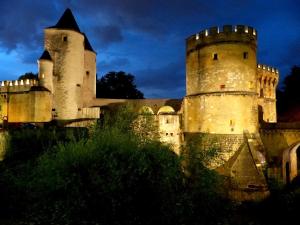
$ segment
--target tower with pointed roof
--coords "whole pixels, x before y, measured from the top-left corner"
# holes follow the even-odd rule
[[[87,107],[90,100],[96,98],[96,55],[85,34],[81,32],[77,23],[70,9],[66,9],[56,25],[49,27],[44,30],[45,36],[45,41],[44,45],[45,51],[39,60],[39,74],[40,84],[50,90],[53,95],[53,105],[54,119],[65,120],[76,119],[81,117],[83,107]]]

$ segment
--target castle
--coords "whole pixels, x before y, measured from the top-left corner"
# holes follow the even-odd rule
[[[230,194],[233,198],[242,199],[253,199],[262,198],[268,195],[267,179],[275,179],[286,183],[292,181],[298,174],[298,167],[297,163],[299,158],[297,150],[300,145],[300,124],[277,124],[276,105],[276,89],[279,79],[279,73],[277,69],[266,65],[258,64],[256,55],[257,45],[257,31],[249,26],[233,26],[213,27],[200,32],[186,39],[186,95],[182,100],[176,99],[142,99],[138,100],[116,99],[96,99],[96,54],[85,34],[81,32],[70,9],[67,9],[55,26],[44,29],[45,37],[44,51],[38,61],[38,80],[30,80],[2,81],[0,89],[0,124],[27,123],[47,123],[51,121],[64,121],[66,126],[80,126],[82,121],[98,119],[103,110],[112,106],[128,103],[132,104],[137,112],[152,114],[157,123],[161,141],[171,144],[177,154],[181,154],[181,146],[199,138],[202,140],[200,144],[203,151],[213,145],[218,147],[218,155],[209,165],[221,174],[229,178],[231,189]]]

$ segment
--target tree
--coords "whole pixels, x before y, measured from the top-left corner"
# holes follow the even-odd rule
[[[134,76],[130,74],[126,74],[125,72],[121,71],[117,72],[110,72],[108,73],[99,80],[97,80],[97,98],[106,98],[127,99],[143,99],[144,97],[143,93],[137,89],[135,84],[134,83]]]
[[[293,66],[289,75],[286,76],[284,80],[284,85],[283,90],[277,90],[277,108],[279,113],[284,113],[288,111],[292,110],[296,108],[300,108],[300,94],[299,90],[300,84],[300,67],[298,66]]]
[[[22,75],[17,79],[20,80],[30,79],[34,79],[38,80],[38,74],[36,73],[30,72],[26,72],[26,73]]]

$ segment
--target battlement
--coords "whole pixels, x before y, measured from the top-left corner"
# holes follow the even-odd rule
[[[258,70],[262,70],[267,71],[271,73],[279,74],[279,70],[276,68],[261,64],[257,64],[257,68]]]
[[[227,42],[243,42],[251,44],[256,47],[257,33],[257,31],[252,27],[244,25],[234,25],[236,26],[229,25],[225,25],[222,27],[212,27],[208,29],[203,30],[187,38],[187,50],[191,50],[195,48],[196,47],[201,47],[207,45],[218,43]]]
[[[20,80],[4,81],[0,81],[0,92],[16,92],[27,91],[33,86],[38,86],[38,81],[35,79],[26,79],[24,80]]]

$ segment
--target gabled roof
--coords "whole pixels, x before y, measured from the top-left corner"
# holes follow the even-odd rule
[[[45,50],[39,59],[40,60],[45,59],[43,60],[48,60],[52,61],[52,59],[48,51],[46,50]]]
[[[55,26],[49,27],[50,28],[55,28],[62,29],[73,30],[79,32],[80,32],[79,26],[78,25],[71,10],[68,8],[67,8]]]
[[[88,50],[96,53],[93,49],[86,35],[84,33],[84,44],[85,50]]]

